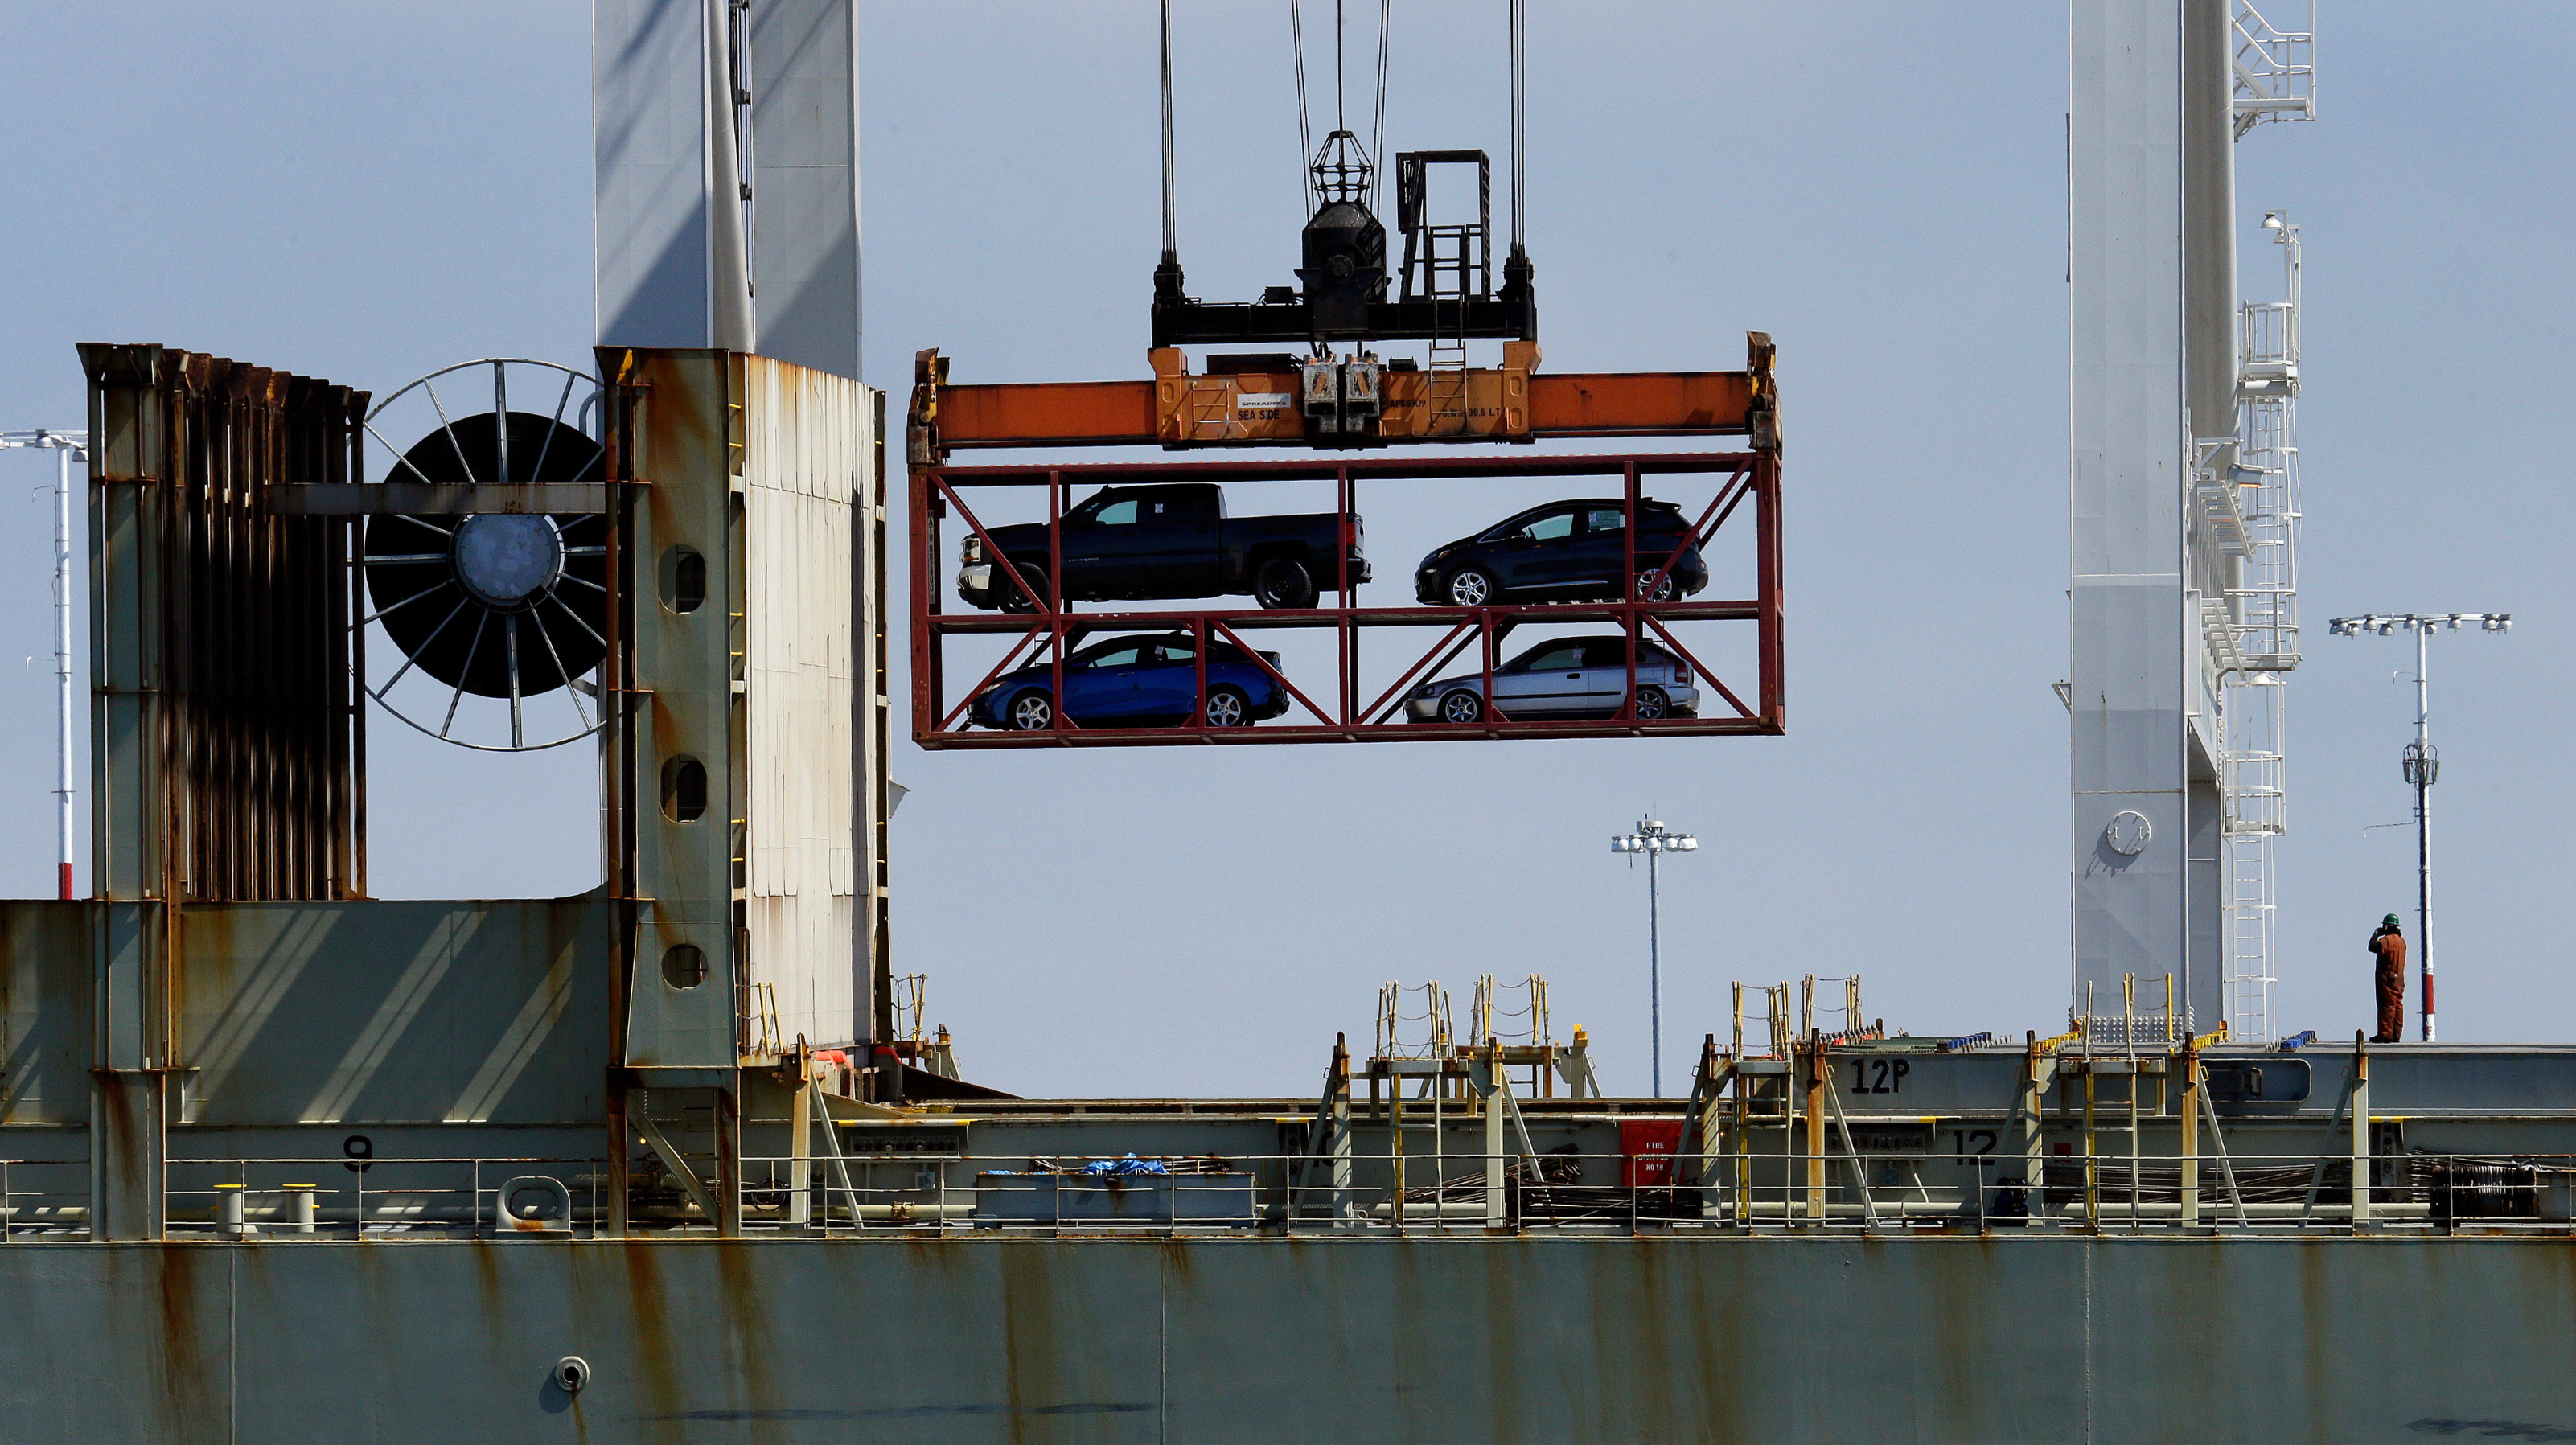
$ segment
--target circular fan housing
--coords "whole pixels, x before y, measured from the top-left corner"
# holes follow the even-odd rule
[[[362,559],[372,611],[411,664],[447,686],[483,697],[533,698],[596,669],[605,652],[606,518],[593,514],[473,513],[453,516],[381,515],[367,520]],[[506,418],[508,468],[502,466],[503,425],[496,412],[464,417],[427,434],[406,452],[389,479],[441,483],[513,482],[542,484],[598,480],[601,447],[577,429],[546,416],[512,411]]]

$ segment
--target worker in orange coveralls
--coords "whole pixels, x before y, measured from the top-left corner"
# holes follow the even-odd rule
[[[2397,916],[2390,913],[2372,935],[2366,949],[2377,959],[2376,972],[2377,1028],[2370,1041],[2377,1043],[2392,1043],[2402,1040],[2407,951],[2407,943]]]

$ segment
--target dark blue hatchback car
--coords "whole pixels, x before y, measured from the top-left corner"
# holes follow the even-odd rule
[[[1218,640],[1207,650],[1204,712],[1197,696],[1196,640],[1184,633],[1117,636],[1088,644],[1068,655],[1064,667],[1065,713],[1080,726],[1166,726],[1188,723],[1197,715],[1210,727],[1236,727],[1283,714],[1290,696],[1266,670],[1233,644]],[[1046,731],[1059,725],[1052,666],[1041,663],[1003,675],[975,698],[969,713],[971,723],[999,730]],[[1279,655],[1264,651],[1259,657],[1276,668]]]
[[[1650,581],[1659,603],[1697,594],[1709,584],[1710,574],[1686,519],[1674,503],[1641,499],[1637,517],[1634,582],[1622,583],[1629,563],[1626,504],[1614,498],[1558,501],[1524,511],[1476,535],[1445,544],[1424,558],[1415,575],[1417,601],[1428,606],[1480,607],[1506,601],[1564,602],[1595,599],[1645,598]]]

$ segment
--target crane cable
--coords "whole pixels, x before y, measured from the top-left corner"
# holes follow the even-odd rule
[[[1290,0],[1292,27],[1292,50],[1294,57],[1300,140],[1297,180],[1300,214],[1304,212],[1310,183],[1309,168],[1313,158],[1302,36],[1302,0]]]
[[[1335,0],[1336,130],[1346,132],[1345,75],[1345,17],[1343,0]]]
[[[1379,20],[1374,124],[1369,158],[1373,167],[1366,202],[1375,210],[1377,181],[1383,166],[1383,145],[1387,91],[1389,23],[1391,16],[1391,0],[1381,0],[1381,11]]]
[[[1161,0],[1161,154],[1162,250],[1167,257],[1176,256],[1176,223],[1171,18],[1171,0]]]
[[[1366,158],[1371,168],[1361,203],[1376,207],[1377,171],[1382,169],[1392,0],[1381,0],[1378,26],[1372,135]],[[1310,185],[1308,171],[1318,161],[1312,141],[1302,35],[1302,0],[1290,0],[1292,35],[1300,130],[1300,197]],[[1346,17],[1344,0],[1334,0],[1336,132],[1347,133],[1346,82]]]
[[[1516,252],[1525,248],[1525,177],[1527,0],[1508,0],[1509,80],[1509,192],[1511,247]],[[1314,160],[1302,31],[1302,0],[1289,0],[1300,140],[1299,191],[1302,202],[1310,183],[1308,172]],[[1162,0],[1162,55],[1165,249],[1172,250],[1174,242],[1170,17],[1170,0]],[[1387,86],[1391,0],[1381,0],[1371,161],[1376,165],[1382,156]],[[1343,128],[1343,0],[1335,0],[1337,128]],[[1374,204],[1374,172],[1369,200]]]
[[[1526,95],[1526,0],[1508,0],[1510,59],[1509,140],[1510,147],[1509,170],[1511,249],[1515,254],[1524,250],[1524,151]]]

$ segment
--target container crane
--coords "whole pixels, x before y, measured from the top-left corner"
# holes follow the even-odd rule
[[[949,358],[934,349],[918,353],[910,421],[915,740],[926,747],[1218,741],[1207,726],[1081,729],[1066,719],[1034,732],[969,733],[945,683],[945,640],[975,632],[1018,634],[1006,659],[1055,657],[1101,626],[1180,629],[1246,650],[1234,630],[1266,626],[1337,630],[1337,701],[1324,707],[1265,664],[1310,715],[1221,734],[1226,742],[1783,731],[1778,503],[1781,439],[1771,337],[1750,332],[1743,370],[1549,375],[1540,370],[1534,271],[1524,238],[1524,0],[1509,0],[1511,142],[1507,158],[1509,239],[1496,283],[1492,156],[1460,147],[1395,153],[1397,260],[1378,210],[1387,68],[1384,14],[1379,29],[1375,128],[1365,142],[1345,112],[1337,42],[1334,125],[1311,145],[1299,34],[1300,131],[1312,208],[1301,228],[1296,285],[1270,285],[1256,302],[1213,304],[1188,295],[1178,245],[1169,3],[1161,25],[1163,246],[1153,277],[1148,380],[952,384]],[[1062,578],[1061,534],[1077,483],[1314,479],[1334,481],[1349,544],[1357,545],[1359,481],[1599,475],[1621,479],[1632,553],[1642,474],[1710,475],[1718,481],[1690,536],[1702,548],[1749,497],[1755,595],[1722,602],[1649,597],[1508,607],[1359,607],[1354,590],[1365,574],[1315,578],[1335,606],[1079,614],[1059,596],[1009,618],[945,614],[938,585],[941,523],[954,511],[978,556],[999,552],[961,488],[1046,487],[1050,578]],[[1760,637],[1751,703],[1718,683],[1732,715],[1636,717],[1631,705],[1606,722],[1542,723],[1488,712],[1473,723],[1425,728],[1391,721],[1403,683],[1370,703],[1360,678],[1359,633],[1384,626],[1446,629],[1404,679],[1481,640],[1489,677],[1499,640],[1524,622],[1618,622],[1635,652],[1651,636],[1714,682],[1665,624],[1683,621],[1755,621]],[[1352,462],[952,467],[958,450],[1090,447],[1374,449],[1406,444],[1474,445],[1585,438],[1745,436],[1748,452]],[[1475,219],[1436,223],[1430,202],[1434,179],[1474,169]],[[1470,366],[1470,341],[1501,341],[1499,366]],[[1423,358],[1381,356],[1378,344],[1427,342]],[[1657,558],[1638,554],[1632,570],[1661,579]],[[1267,344],[1301,351],[1218,351]]]

